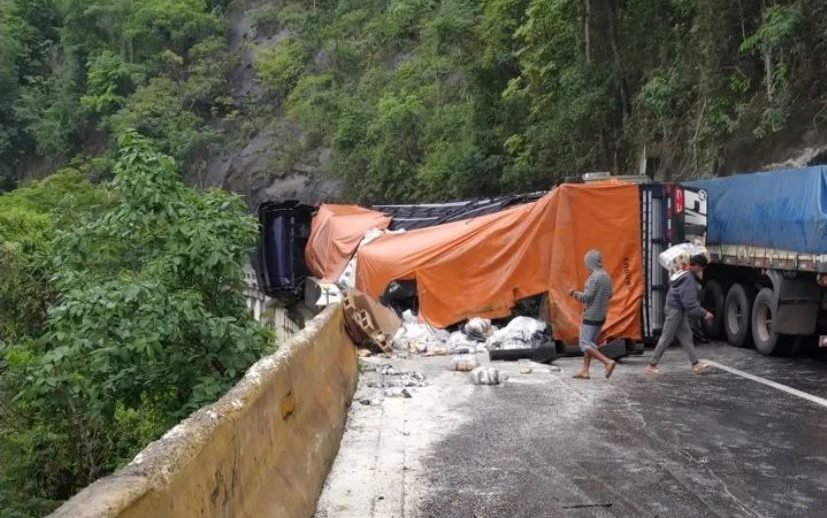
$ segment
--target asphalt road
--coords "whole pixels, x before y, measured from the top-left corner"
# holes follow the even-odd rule
[[[594,367],[592,381],[572,380],[579,358],[557,360],[560,372],[532,363],[532,373],[520,373],[529,364],[495,363],[513,376],[503,387],[470,386],[466,374],[445,371],[449,357],[390,361],[401,368],[425,372],[429,386],[410,389],[411,398],[386,397],[363,385],[355,402],[342,448],[319,505],[318,517],[706,517],[827,517],[827,406],[720,369],[702,377],[691,374],[683,350],[673,347],[664,358],[661,377],[652,378],[642,372],[648,356],[627,359],[607,382]],[[704,358],[821,398],[827,398],[827,362],[808,358],[765,358],[752,351],[715,344],[699,348]],[[361,383],[372,379],[369,371]]]

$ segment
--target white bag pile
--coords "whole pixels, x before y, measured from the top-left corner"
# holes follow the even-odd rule
[[[398,350],[420,353],[424,353],[435,350],[438,348],[445,348],[445,344],[450,337],[450,333],[444,330],[436,330],[426,323],[417,322],[411,311],[409,310],[403,313],[402,318],[402,324],[393,338],[393,347]]]
[[[535,348],[541,346],[545,339],[544,334],[547,327],[546,323],[530,317],[522,316],[518,316],[511,320],[504,328],[494,331],[492,335],[486,340],[486,346],[490,349],[512,349]]]
[[[463,330],[464,335],[470,340],[480,342],[485,342],[487,339],[495,330],[492,325],[490,320],[479,318],[472,318],[464,325]]]

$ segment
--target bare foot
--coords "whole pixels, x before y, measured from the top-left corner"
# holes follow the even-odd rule
[[[590,379],[590,375],[587,373],[581,372],[579,372],[573,376],[573,378],[578,379],[582,379],[586,380]]]
[[[699,362],[694,365],[693,364],[692,371],[697,375],[701,375],[706,374],[710,372],[710,366],[705,363],[701,362]]]
[[[612,360],[609,364],[604,367],[606,380],[610,378],[617,364],[617,362]]]
[[[645,370],[646,374],[656,375],[661,374],[661,372],[657,367],[652,365],[648,365]]]

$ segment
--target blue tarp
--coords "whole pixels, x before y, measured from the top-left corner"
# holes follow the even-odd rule
[[[684,185],[705,189],[709,195],[707,243],[714,244],[750,245],[804,253],[827,253],[827,165],[805,168],[759,173],[744,174],[728,177],[690,182]]]

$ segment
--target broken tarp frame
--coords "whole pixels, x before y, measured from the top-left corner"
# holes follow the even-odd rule
[[[358,288],[377,298],[392,280],[416,281],[420,305],[420,316],[435,327],[444,328],[472,317],[497,318],[508,316],[517,300],[542,293],[549,293],[549,317],[556,339],[569,343],[576,343],[582,306],[566,295],[571,287],[582,287],[589,273],[583,263],[585,252],[592,248],[602,249],[606,269],[613,280],[614,296],[611,301],[603,338],[640,339],[640,307],[643,291],[641,264],[640,205],[638,186],[628,184],[606,183],[587,185],[563,185],[536,201],[494,214],[378,238],[360,251],[356,280]]]
[[[488,198],[473,199],[441,203],[401,204],[385,204],[371,206],[375,210],[391,215],[392,219],[389,230],[410,230],[429,227],[451,222],[463,220],[499,212],[513,206],[534,202],[541,198],[547,191],[523,194],[511,194]]]

